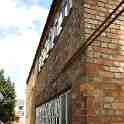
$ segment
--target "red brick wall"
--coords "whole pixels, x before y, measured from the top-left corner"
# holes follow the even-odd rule
[[[86,82],[82,82],[82,86],[81,84],[80,89],[83,95],[85,93],[86,97],[87,107],[87,123],[90,124],[123,124],[124,122],[124,83],[124,30],[124,13],[117,18],[98,38],[94,41],[92,45],[90,45],[86,51]],[[84,8],[85,14],[84,12],[85,41],[91,35],[104,20],[114,8],[118,5],[120,0],[85,0]]]

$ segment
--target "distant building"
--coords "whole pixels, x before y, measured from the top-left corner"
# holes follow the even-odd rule
[[[25,101],[21,99],[18,99],[16,103],[15,113],[16,115],[16,124],[24,124],[25,120]]]
[[[53,0],[51,7],[36,53],[29,75],[27,80],[26,117],[26,124],[124,124],[124,0]]]

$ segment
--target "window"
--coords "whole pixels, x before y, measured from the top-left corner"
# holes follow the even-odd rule
[[[69,11],[72,7],[72,0],[68,0],[68,5]]]
[[[47,39],[45,43],[45,47],[47,54],[49,51],[49,44]]]
[[[41,106],[36,108],[36,124],[71,124],[71,117],[70,112],[71,114],[70,110],[71,112],[70,108],[71,110],[70,100],[71,102],[70,95],[70,91],[68,91],[57,98],[52,100],[51,101],[46,103],[46,104],[41,105]]]
[[[41,68],[44,64],[45,59],[47,59],[48,58],[47,49],[44,48],[41,52],[41,54],[39,58],[38,66],[38,70],[40,73]]]
[[[59,35],[62,29],[62,24],[64,20],[69,14],[70,10],[72,7],[72,0],[63,0],[61,7],[61,9],[59,13],[57,27],[57,35]]]
[[[67,3],[64,8],[64,16],[68,16],[68,8]]]
[[[65,16],[68,16],[68,5],[66,0],[64,0],[62,4],[62,11],[61,9],[63,18],[63,20]]]
[[[41,68],[43,65],[44,64],[42,56],[39,57],[38,66],[38,70],[40,73]]]
[[[19,106],[19,110],[23,110],[24,108],[24,106]]]
[[[61,10],[63,14],[63,18],[66,16],[68,16],[71,8],[72,8],[72,0],[63,0],[62,6],[62,10]]]
[[[48,41],[47,40],[48,44],[49,50],[53,48],[54,46],[54,36],[55,38],[54,33],[54,28],[52,27],[49,32]]]
[[[70,11],[70,10],[72,7],[72,0],[63,0],[61,7],[60,12],[58,12],[54,23],[53,27],[51,27],[49,31],[48,38],[46,41],[44,48],[41,52],[41,54],[39,58],[38,65],[38,69],[40,73],[41,68],[44,64],[44,62],[48,57],[49,55],[48,54],[50,50],[54,47],[54,42],[55,38],[59,35],[63,27],[64,21],[64,20],[68,15]]]
[[[57,35],[59,35],[62,29],[61,25],[63,20],[62,15],[62,13],[60,13],[58,18],[57,29]]]

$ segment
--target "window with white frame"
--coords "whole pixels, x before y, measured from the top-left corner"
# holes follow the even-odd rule
[[[64,20],[64,18],[68,16],[71,8],[72,8],[72,0],[63,0],[60,11],[57,17],[57,35],[59,35],[62,29],[62,24]]]
[[[44,62],[48,57],[48,53],[46,48],[45,47],[42,51],[41,49],[41,52],[38,63],[38,70],[40,73],[41,68],[44,64]]]
[[[71,114],[70,116],[71,110],[71,106],[70,91],[67,92],[56,98],[48,102],[47,103],[40,106],[36,108],[36,124],[71,124]]]
[[[62,6],[62,11],[61,9],[62,13],[63,18],[66,16],[68,16],[68,7],[67,0],[64,0]]]
[[[54,28],[52,27],[49,32],[48,41],[49,50],[53,48],[54,46],[54,36],[55,38],[54,33]]]
[[[72,8],[72,0],[63,0],[61,8],[61,10],[63,14],[63,18],[66,16],[68,16],[71,8]]]
[[[72,7],[72,0],[67,0],[68,2],[68,10],[69,12]]]
[[[40,72],[41,68],[44,64],[43,57],[40,55],[38,62],[38,72]]]
[[[48,37],[45,44],[44,49],[42,50],[39,58],[38,67],[39,72],[40,72],[41,68],[44,64],[44,62],[48,57],[49,55],[48,54],[50,50],[54,47],[54,41],[55,37],[59,35],[63,27],[62,28],[62,24],[63,22],[65,17],[68,16],[69,13],[71,8],[72,8],[72,0],[63,0],[61,7],[60,12],[58,12],[57,16],[56,16],[54,25],[49,30]]]
[[[57,24],[57,37],[59,35],[62,29],[61,25],[62,23],[62,19],[63,21],[62,17],[62,13],[60,12],[58,17]]]

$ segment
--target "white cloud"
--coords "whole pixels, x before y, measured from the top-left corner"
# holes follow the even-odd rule
[[[11,26],[17,27],[18,31],[14,34],[6,34],[6,32],[4,32],[6,35],[6,37],[0,39],[0,68],[4,68],[7,74],[8,75],[9,75],[16,84],[16,89],[18,96],[19,97],[24,95],[23,91],[24,91],[25,82],[33,60],[36,49],[37,46],[40,38],[41,32],[45,23],[46,17],[48,12],[49,11],[45,9],[37,6],[31,6],[30,8],[22,7],[17,8],[16,6],[16,2],[13,0],[2,0],[0,6],[0,27],[4,28],[13,27]],[[34,20],[42,22],[41,23],[41,29],[39,33],[35,28],[34,29],[35,25],[33,22]]]
[[[31,8],[21,7],[17,8],[16,5],[15,1],[11,0],[3,0],[5,1],[1,1],[0,8],[0,26],[8,27],[13,25],[16,26],[22,27],[27,26],[25,27],[33,25],[32,24],[32,20],[40,20],[42,21],[41,19],[44,18],[46,18],[46,16],[48,12],[46,9],[42,8],[39,8],[41,7],[35,5],[30,7]],[[44,19],[43,21],[44,22]]]

